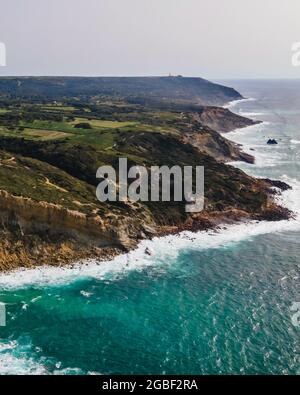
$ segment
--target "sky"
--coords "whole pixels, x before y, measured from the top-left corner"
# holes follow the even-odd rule
[[[187,76],[199,76],[210,79],[255,78],[300,78],[300,68],[292,65],[292,44],[300,41],[300,0],[121,0],[0,0],[0,42],[6,45],[6,67],[0,67],[0,75],[66,75],[111,76],[157,75],[180,74]]]

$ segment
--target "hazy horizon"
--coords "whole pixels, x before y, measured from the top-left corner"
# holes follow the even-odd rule
[[[65,75],[55,74],[41,75],[37,74],[33,75],[28,74],[20,75],[22,74],[16,75],[4,75],[0,73],[0,78],[53,78],[57,77],[58,78],[156,78],[167,77],[165,78],[171,77],[168,75],[82,75]],[[215,82],[219,84],[226,82],[235,81],[249,81],[253,80],[255,81],[260,80],[265,81],[296,80],[300,80],[300,77],[275,77],[269,78],[265,77],[241,78],[209,78],[202,75],[197,76],[193,75],[183,75],[179,75],[184,78],[199,78],[206,79],[212,82]],[[178,75],[170,75],[173,77],[178,77]]]
[[[300,67],[293,67],[291,60],[292,54],[291,47],[293,43],[300,41],[299,23],[300,5],[299,0],[254,0],[250,2],[238,0],[228,0],[221,6],[219,0],[163,0],[125,0],[52,0],[46,3],[35,0],[0,0],[0,42],[5,43],[7,55],[7,67],[0,67],[0,76],[163,76],[180,74],[187,77],[200,77],[213,80],[254,79],[300,79]]]

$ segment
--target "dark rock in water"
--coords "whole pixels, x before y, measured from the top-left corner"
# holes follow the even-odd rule
[[[286,220],[293,218],[294,216],[293,212],[286,208],[278,206],[274,206],[268,208],[261,213],[256,216],[259,220],[275,221]]]
[[[145,254],[149,255],[150,256],[154,255],[153,254],[153,252],[148,246],[145,250]]]
[[[278,188],[283,191],[289,190],[293,188],[292,187],[286,183],[282,181],[276,180],[272,180],[267,178],[262,180],[266,182],[269,184],[274,187]]]
[[[254,148],[250,148],[251,151],[255,151],[255,149]]]
[[[267,144],[272,145],[276,145],[279,143],[275,140],[277,139],[269,139],[267,142]]]

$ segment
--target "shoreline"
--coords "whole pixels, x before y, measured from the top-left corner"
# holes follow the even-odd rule
[[[117,257],[124,254],[128,254],[137,249],[142,242],[170,236],[179,236],[185,232],[189,232],[193,234],[212,231],[217,232],[227,226],[231,226],[250,223],[253,221],[262,222],[262,221],[273,222],[287,221],[292,220],[295,216],[292,210],[277,201],[284,191],[293,190],[290,185],[282,181],[261,178],[262,183],[266,183],[267,194],[269,201],[269,205],[259,212],[250,212],[239,209],[233,209],[221,211],[202,212],[194,215],[185,222],[175,226],[158,226],[153,234],[147,233],[148,238],[136,239],[134,243],[130,243],[126,248],[119,246],[109,245],[105,247],[85,246],[76,247],[76,240],[59,242],[60,244],[41,242],[40,249],[53,256],[53,263],[47,264],[48,257],[41,264],[31,263],[26,257],[24,249],[24,264],[14,267],[10,267],[9,261],[6,265],[0,265],[0,273],[8,273],[20,269],[29,270],[41,267],[71,267],[87,260],[95,260],[99,263],[112,260]],[[144,254],[148,254],[145,249]]]
[[[57,286],[83,279],[94,278],[102,280],[116,280],[132,270],[141,270],[148,267],[168,267],[173,264],[180,253],[186,249],[192,249],[201,250],[209,248],[218,248],[240,242],[244,240],[266,234],[288,231],[294,232],[300,230],[300,217],[298,214],[297,218],[286,220],[274,221],[271,227],[269,221],[248,220],[239,223],[221,224],[217,227],[195,232],[185,230],[178,233],[158,236],[140,241],[137,247],[127,252],[119,253],[106,259],[93,258],[85,259],[62,265],[43,265],[30,268],[20,268],[3,272],[0,272],[0,285],[3,290],[21,288],[34,285],[40,287]],[[292,193],[300,192],[300,184],[297,190]],[[291,193],[291,189],[283,193]],[[152,254],[146,253],[148,249]]]
[[[73,268],[87,261],[96,261],[99,266],[103,262],[111,262],[120,256],[128,255],[138,249],[143,242],[149,242],[166,237],[177,237],[186,232],[191,232],[191,234],[196,235],[200,232],[217,232],[229,226],[237,226],[246,224],[250,224],[254,221],[264,222],[265,220],[269,222],[274,221],[279,222],[293,218],[293,213],[287,208],[276,203],[276,192],[269,192],[272,204],[267,208],[265,213],[251,213],[240,210],[235,210],[208,212],[203,212],[188,221],[177,226],[162,226],[157,228],[157,232],[152,236],[138,241],[132,246],[125,251],[120,248],[115,248],[110,246],[103,248],[96,248],[90,247],[82,248],[76,257],[76,253],[68,257],[64,256],[55,263],[51,264],[44,263],[40,264],[30,264],[14,268],[8,268],[0,271],[0,275],[10,273],[21,270],[34,270],[40,268]],[[233,103],[239,103],[242,101],[256,100],[252,98],[248,99],[243,98],[227,104],[233,107]],[[232,132],[242,129],[238,128]],[[144,254],[148,254],[145,249]],[[250,128],[257,125],[251,125]]]
[[[262,220],[247,220],[237,223],[224,223],[210,229],[194,232],[186,230],[173,234],[156,236],[151,239],[141,240],[136,247],[128,252],[118,252],[108,257],[83,259],[60,265],[41,265],[30,268],[21,267],[16,269],[0,272],[0,285],[3,290],[25,288],[29,286],[45,287],[50,286],[61,286],[72,282],[90,278],[94,278],[102,280],[116,280],[133,270],[142,270],[148,267],[157,267],[159,271],[173,264],[180,253],[187,249],[200,251],[209,248],[218,248],[236,243],[262,235],[279,232],[292,232],[300,230],[300,213],[293,219],[270,222]],[[300,184],[295,188],[288,190],[277,196],[283,206],[291,197],[300,193]],[[147,249],[151,254],[146,253]]]

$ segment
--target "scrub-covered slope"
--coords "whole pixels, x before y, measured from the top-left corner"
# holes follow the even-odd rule
[[[172,85],[168,94],[174,98],[174,108],[167,108],[162,97],[163,91],[160,81],[150,79],[136,79],[137,93],[147,96],[160,97],[161,109],[155,100],[149,105],[133,103],[131,79],[128,87],[125,80],[112,79],[114,84],[109,83],[105,95],[89,96],[101,79],[77,79],[35,78],[23,79],[15,86],[16,79],[0,79],[0,178],[0,269],[5,270],[22,266],[30,266],[42,264],[60,264],[91,256],[106,257],[134,247],[141,239],[185,229],[197,230],[214,226],[221,222],[229,222],[252,218],[273,220],[289,217],[290,213],[274,204],[270,181],[257,180],[223,162],[237,159],[251,162],[253,158],[205,124],[195,95],[206,82],[188,81],[190,88],[184,92],[181,77],[177,77],[178,90],[172,91],[173,82],[170,76],[166,81]],[[127,157],[129,166],[136,164],[150,167],[154,165],[205,166],[205,202],[204,211],[194,214],[185,213],[185,202],[112,202],[100,203],[96,198],[96,169],[102,165],[111,165],[116,169],[120,157]],[[217,101],[221,97],[212,89],[221,89],[208,84],[207,98],[214,94]],[[182,100],[187,100],[195,105],[184,112]],[[130,92],[130,98],[119,97],[120,92]],[[55,96],[59,100],[53,100],[48,96]],[[235,93],[224,88],[223,92]],[[92,86],[85,86],[92,80]]]

